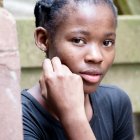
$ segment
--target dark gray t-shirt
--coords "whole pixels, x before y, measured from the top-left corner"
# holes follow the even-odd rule
[[[130,101],[128,95],[118,88],[113,86],[109,86],[101,85],[103,86],[99,86],[95,93],[89,94],[92,107],[94,114],[92,118],[89,123],[95,135],[97,140],[133,140],[134,134],[133,135],[132,116],[132,109]],[[63,129],[60,123],[54,118],[38,103],[36,99],[25,90],[23,91],[22,92],[22,102],[23,120],[24,136],[24,140],[67,140]],[[80,136],[79,135],[79,140],[80,140]]]

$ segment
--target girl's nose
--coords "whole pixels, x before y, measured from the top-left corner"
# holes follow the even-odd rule
[[[85,61],[87,62],[96,63],[101,63],[103,61],[103,57],[101,49],[99,45],[95,44],[94,45],[88,46],[88,50],[87,53],[85,57]]]

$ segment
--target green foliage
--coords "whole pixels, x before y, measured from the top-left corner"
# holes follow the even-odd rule
[[[140,0],[114,0],[115,3],[118,8],[119,14],[122,15],[136,15],[140,14]]]

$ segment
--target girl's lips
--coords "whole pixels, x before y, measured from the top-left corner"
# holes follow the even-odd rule
[[[87,81],[89,83],[94,84],[100,82],[101,78],[103,74],[101,71],[102,70],[97,69],[99,70],[95,69],[89,69],[91,70],[87,70],[85,71],[80,73],[80,77],[81,76],[83,80]]]
[[[83,78],[81,79],[83,79],[88,82],[91,83],[93,83],[94,84],[99,82],[101,78],[101,74],[95,74],[93,75],[89,74],[85,74],[83,73],[79,75]]]

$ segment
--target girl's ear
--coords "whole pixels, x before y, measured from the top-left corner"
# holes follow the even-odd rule
[[[49,39],[47,30],[42,27],[37,27],[35,30],[34,36],[35,38],[35,42],[38,48],[45,52],[48,50],[49,45],[48,41]]]

